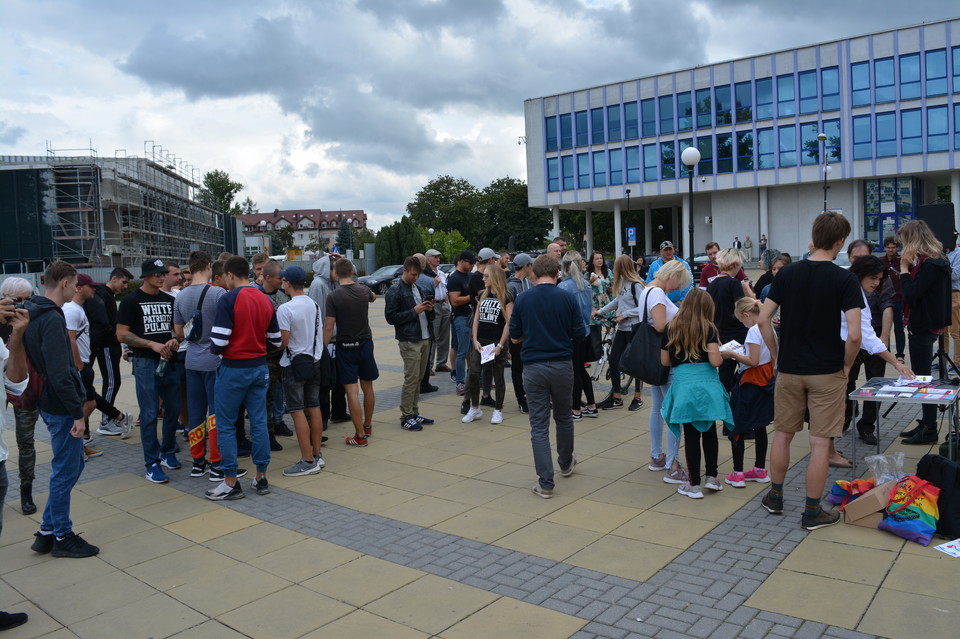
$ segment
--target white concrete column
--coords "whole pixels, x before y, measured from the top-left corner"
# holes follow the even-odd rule
[[[615,258],[622,254],[623,242],[623,238],[621,212],[621,203],[618,201],[614,201],[614,224],[615,246]]]
[[[852,210],[845,215],[851,225],[851,238],[857,239],[864,238],[865,228],[864,208],[862,204],[862,181],[855,179],[852,182]],[[882,242],[883,238],[881,234],[880,241]],[[882,249],[882,246],[878,248]]]
[[[960,172],[954,171],[950,176],[951,198],[954,208],[955,229],[960,229]]]
[[[553,205],[551,208],[553,219],[553,225],[551,237],[549,239],[551,240],[561,234],[560,229],[560,209],[559,205]]]
[[[689,241],[689,234],[688,230],[691,219],[691,211],[689,194],[684,194],[682,198],[682,206],[680,227],[678,235],[675,224],[675,228],[674,236],[680,235],[683,252],[678,251],[680,255],[689,261],[695,252],[691,246],[688,246]],[[678,241],[674,238],[674,244]]]
[[[758,190],[758,203],[759,227],[760,235],[768,235],[768,248],[773,249],[775,245],[770,243],[769,228],[768,194],[766,187],[760,187]]]
[[[584,259],[588,260],[588,264],[594,246],[592,210],[590,207],[585,210],[585,221],[586,243]]]
[[[643,220],[644,228],[644,255],[648,255],[652,253],[652,212],[650,204],[646,204],[644,207],[644,216]]]

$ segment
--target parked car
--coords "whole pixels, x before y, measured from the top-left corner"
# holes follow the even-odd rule
[[[448,263],[438,265],[439,270],[449,275],[455,269],[455,264]]]
[[[365,285],[375,293],[380,295],[385,294],[394,279],[399,277],[402,271],[402,265],[392,265],[382,267],[369,275],[358,278],[358,282]]]
[[[693,273],[693,282],[696,286],[700,280],[700,276],[704,268],[710,261],[706,253],[695,253],[693,260],[693,264],[690,265]]]

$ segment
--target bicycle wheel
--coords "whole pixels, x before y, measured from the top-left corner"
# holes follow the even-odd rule
[[[619,375],[620,387],[622,395],[633,396],[633,391],[634,377],[620,370]],[[606,393],[603,402],[613,396],[613,389],[611,372],[608,368],[604,377],[606,382],[611,383],[611,389]]]

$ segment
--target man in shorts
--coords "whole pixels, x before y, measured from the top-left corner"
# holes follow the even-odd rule
[[[353,265],[348,259],[339,259],[334,266],[340,286],[328,295],[323,336],[324,347],[330,344],[336,329],[335,360],[339,379],[345,389],[350,413],[356,434],[346,437],[347,446],[367,446],[369,437],[372,433],[372,417],[375,407],[373,383],[380,376],[374,356],[374,349],[369,321],[369,304],[376,300],[376,296],[371,290],[354,279],[355,270]],[[364,394],[362,415],[359,397],[360,389]]]
[[[783,485],[790,460],[790,446],[794,435],[803,429],[805,412],[809,411],[811,451],[806,472],[806,504],[801,520],[802,527],[810,531],[839,522],[839,512],[822,510],[820,503],[828,472],[831,437],[842,436],[848,373],[858,353],[861,341],[861,312],[863,297],[859,283],[853,274],[832,263],[843,246],[851,228],[849,222],[838,212],[824,212],[814,220],[812,232],[813,248],[810,257],[786,266],[780,270],[761,309],[759,328],[778,370],[775,394],[775,433],[771,449],[770,469],[771,489],[761,503],[771,514],[783,513]],[[781,309],[779,346],[774,333],[772,321],[777,309]],[[848,337],[845,343],[840,336],[840,314],[847,316]]]

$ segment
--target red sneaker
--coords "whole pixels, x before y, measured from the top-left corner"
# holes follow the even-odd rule
[[[368,444],[366,437],[359,437],[355,435],[346,437],[345,442],[348,446],[366,447]]]

